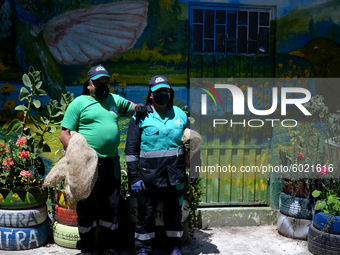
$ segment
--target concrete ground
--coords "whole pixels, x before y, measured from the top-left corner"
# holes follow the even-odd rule
[[[285,237],[279,234],[275,225],[266,225],[268,226],[226,227],[220,228],[200,229],[195,231],[196,241],[189,238],[187,242],[183,245],[182,250],[184,255],[218,254],[225,255],[267,254],[272,255],[280,254],[289,255],[304,255],[311,254],[306,247],[308,242]],[[41,255],[46,254],[59,255],[72,254],[70,255],[80,254],[79,250],[63,248],[55,244],[50,243],[45,246],[30,250],[22,251],[0,251],[0,255],[34,255],[38,254]],[[135,255],[133,247],[133,242],[128,242],[118,247],[117,250],[121,255]],[[154,249],[154,255],[166,255],[170,253],[164,249]]]

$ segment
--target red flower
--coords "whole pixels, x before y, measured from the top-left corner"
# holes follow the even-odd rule
[[[17,140],[16,145],[20,147],[23,145],[26,145],[27,143],[25,138],[23,137],[21,137]]]
[[[20,152],[19,160],[20,159],[22,158],[27,159],[30,155],[29,151],[26,151],[24,150]]]
[[[320,166],[317,170],[321,175],[325,175],[330,172],[328,168],[323,166]]]
[[[26,178],[30,177],[31,175],[31,173],[30,172],[26,170],[22,170],[20,173],[20,175]]]
[[[300,152],[298,155],[298,157],[300,160],[304,160],[305,156],[304,153]]]
[[[6,157],[2,162],[3,168],[5,169],[9,169],[9,165],[13,166],[14,164],[14,160],[13,162],[12,158],[8,158]]]

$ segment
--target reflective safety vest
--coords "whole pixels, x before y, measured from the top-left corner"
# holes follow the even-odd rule
[[[129,175],[131,179],[132,184],[141,179],[144,181],[146,186],[163,187],[167,186],[168,184],[175,185],[183,183],[186,177],[185,173],[184,150],[181,139],[185,128],[189,126],[190,122],[185,114],[180,108],[173,106],[171,110],[167,110],[166,116],[164,121],[155,110],[153,110],[149,104],[145,117],[138,119],[134,116],[130,121],[127,136],[125,152]]]

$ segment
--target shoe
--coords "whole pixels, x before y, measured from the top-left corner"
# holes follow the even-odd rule
[[[142,248],[139,252],[138,255],[148,255],[149,254],[146,250]]]
[[[100,254],[103,255],[119,255],[119,254],[115,249],[111,248],[106,250],[105,250]]]
[[[170,255],[182,255],[182,254],[181,250],[177,247],[174,247],[174,249]]]

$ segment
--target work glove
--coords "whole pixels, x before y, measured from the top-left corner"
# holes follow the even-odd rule
[[[199,178],[194,177],[190,177],[189,180],[189,181],[191,184],[195,184],[198,180]]]
[[[131,188],[132,192],[136,193],[137,194],[142,194],[142,191],[146,189],[143,180],[140,180],[131,185]]]
[[[138,117],[144,116],[144,112],[145,113],[147,109],[145,105],[141,103],[140,103],[136,105],[135,108],[135,115]]]

